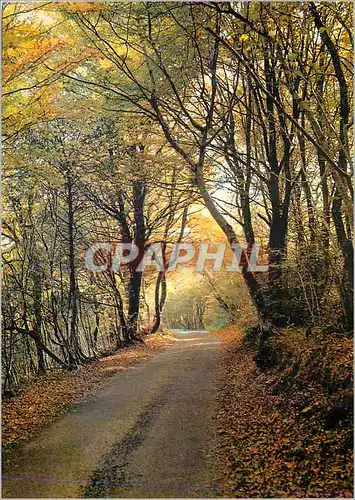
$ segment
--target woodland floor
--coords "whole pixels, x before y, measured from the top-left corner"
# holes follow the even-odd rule
[[[352,497],[353,473],[352,435],[353,431],[351,414],[336,415],[336,410],[344,410],[344,400],[352,395],[352,340],[339,337],[306,341],[304,331],[295,328],[281,330],[275,346],[279,351],[287,353],[281,366],[262,371],[257,368],[253,358],[253,349],[243,340],[243,330],[235,327],[229,327],[219,334],[228,343],[220,367],[220,388],[218,409],[219,457],[223,473],[222,490],[225,497]]]
[[[146,337],[144,343],[121,349],[113,355],[101,359],[89,365],[79,367],[76,371],[68,372],[59,369],[33,380],[27,388],[13,397],[4,400],[2,407],[2,442],[3,448],[29,439],[34,435],[72,407],[85,401],[86,397],[99,387],[110,377],[121,371],[125,370],[133,364],[148,358],[172,343],[175,339],[168,335],[154,334]]]

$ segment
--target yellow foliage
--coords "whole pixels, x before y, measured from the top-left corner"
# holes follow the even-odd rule
[[[104,7],[104,3],[98,2],[66,2],[65,6],[65,10],[75,13],[83,13],[99,11],[103,9]],[[60,4],[59,7],[61,7]]]
[[[57,77],[61,70],[67,71],[77,66],[86,58],[93,57],[92,48],[78,49],[75,39],[71,35],[56,32],[55,25],[58,21],[58,15],[54,12],[48,16],[48,8],[54,11],[58,8],[46,5],[45,9],[38,9],[41,3],[11,4],[4,9],[3,16],[3,124],[4,137],[11,137],[20,130],[36,122],[55,118],[59,112],[60,92],[62,88],[62,83]],[[93,4],[82,4],[82,8],[93,9]]]

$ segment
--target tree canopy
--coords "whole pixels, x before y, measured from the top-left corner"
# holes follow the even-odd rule
[[[200,327],[225,323],[249,310],[263,325],[320,324],[345,332],[352,331],[353,307],[353,243],[352,196],[353,113],[352,104],[353,59],[352,4],[347,2],[223,3],[163,2],[21,3],[3,5],[3,142],[4,146],[3,315],[3,372],[5,389],[19,385],[21,380],[56,364],[71,369],[141,338],[143,332],[155,331],[163,325]],[[137,269],[144,252],[154,243],[162,243],[164,263],[169,259],[170,243],[197,243],[228,243],[230,256],[236,244],[243,244],[240,273],[193,271],[178,266],[175,272],[148,267],[143,273]],[[116,270],[110,266],[102,273],[89,272],[83,263],[86,250],[96,242],[135,243],[140,251],[135,262]],[[269,270],[260,273],[248,270],[254,243],[262,246],[261,259]],[[112,254],[101,252],[100,259],[112,260]]]

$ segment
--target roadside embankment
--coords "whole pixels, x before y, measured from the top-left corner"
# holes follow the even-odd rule
[[[278,330],[275,336],[268,340],[267,353],[271,360],[264,368],[257,355],[258,347],[253,328],[246,332],[234,326],[229,326],[218,334],[227,342],[220,365],[219,413],[217,417],[219,437],[219,457],[223,476],[222,481],[224,496],[247,497],[352,497],[353,473],[353,457],[352,444],[353,428],[352,355],[353,351],[352,340],[338,335],[322,336],[321,332],[307,339],[305,329],[291,328]]]

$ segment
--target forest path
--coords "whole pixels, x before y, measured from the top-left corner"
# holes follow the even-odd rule
[[[75,408],[43,431],[39,436],[12,452],[5,462],[2,480],[2,497],[8,498],[89,497],[217,497],[215,465],[214,461],[215,431],[214,413],[215,407],[217,362],[221,341],[209,332],[179,331],[180,335],[171,347],[153,357],[114,376],[85,403]]]

